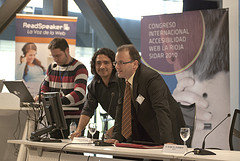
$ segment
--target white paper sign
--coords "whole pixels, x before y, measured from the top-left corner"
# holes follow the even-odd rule
[[[183,154],[187,152],[187,146],[186,145],[182,145],[170,144],[164,144],[163,151],[163,152],[168,153],[174,153]]]

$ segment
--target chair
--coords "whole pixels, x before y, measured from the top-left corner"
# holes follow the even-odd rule
[[[102,118],[103,132],[106,132],[108,129],[108,119],[107,121],[108,114],[106,113],[100,113],[100,117]]]
[[[191,147],[191,144],[195,128],[196,112],[196,108],[195,103],[194,103],[190,105],[182,105],[181,103],[177,103],[179,104],[182,111],[183,116],[186,124],[187,125],[185,126],[190,128],[190,137],[187,141],[186,143],[188,147]]]
[[[240,151],[240,111],[239,109],[235,109],[230,129],[229,140],[230,150]]]

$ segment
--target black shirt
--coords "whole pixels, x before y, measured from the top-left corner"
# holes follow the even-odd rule
[[[88,89],[87,98],[85,103],[81,114],[84,115],[91,117],[94,115],[94,112],[98,105],[99,102],[100,104],[104,110],[108,113],[109,110],[109,115],[114,119],[115,119],[116,109],[119,93],[118,83],[116,75],[112,75],[108,84],[108,86],[106,86],[103,82],[101,78],[94,77],[94,78],[90,84],[88,85]],[[111,101],[111,107],[109,107],[110,101]]]

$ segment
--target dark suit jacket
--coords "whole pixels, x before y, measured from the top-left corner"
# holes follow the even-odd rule
[[[138,67],[133,80],[133,96],[132,100],[134,107],[136,110],[137,119],[145,130],[155,143],[162,144],[169,142],[176,143],[180,144],[181,140],[179,135],[180,127],[185,126],[185,124],[181,110],[179,106],[175,100],[172,96],[166,84],[160,74],[146,66],[142,64]],[[120,142],[124,140],[124,138],[121,134],[121,126],[122,108],[124,93],[125,85],[125,81],[119,80],[120,93],[119,96],[117,111],[116,110],[115,126],[113,134],[113,138],[119,140]],[[143,102],[141,104],[135,100],[139,97],[144,98]]]

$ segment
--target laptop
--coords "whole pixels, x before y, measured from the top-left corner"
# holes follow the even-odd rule
[[[25,84],[22,80],[18,80],[14,81],[3,81],[4,85],[6,86],[9,91],[9,92],[14,94],[20,98],[20,106],[21,106],[25,103],[33,103],[34,101],[33,97],[32,96],[27,88]]]

